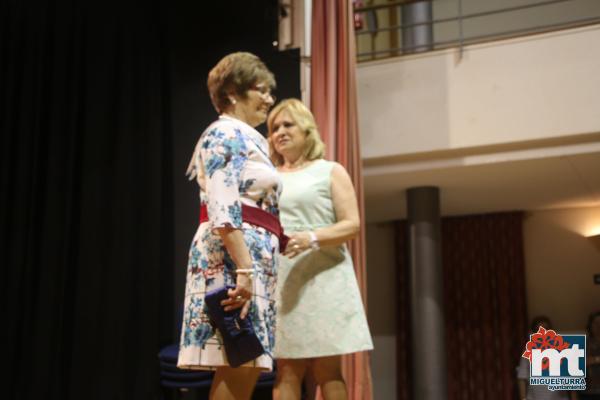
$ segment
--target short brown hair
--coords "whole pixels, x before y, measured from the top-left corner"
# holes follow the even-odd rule
[[[231,104],[228,97],[229,93],[233,92],[242,98],[246,98],[248,90],[254,85],[258,83],[265,83],[270,89],[274,89],[276,86],[274,75],[256,55],[246,52],[236,52],[228,55],[221,59],[209,73],[207,83],[210,96],[213,105],[218,112],[222,112]]]
[[[268,135],[270,146],[270,153],[271,159],[275,166],[283,165],[283,157],[275,151],[272,143],[273,123],[278,114],[283,111],[287,111],[291,117],[306,135],[306,142],[303,154],[306,160],[310,161],[323,158],[325,151],[325,145],[321,139],[314,117],[310,110],[300,100],[293,98],[282,100],[277,106],[272,109],[267,119]]]

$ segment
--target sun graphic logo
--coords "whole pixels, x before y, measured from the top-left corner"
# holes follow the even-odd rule
[[[586,365],[585,361],[586,335],[561,335],[552,330],[547,330],[540,325],[537,333],[530,335],[530,339],[522,356],[530,361],[530,385],[546,385],[551,390],[585,390]]]

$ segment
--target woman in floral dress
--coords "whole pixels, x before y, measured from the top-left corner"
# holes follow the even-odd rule
[[[207,222],[201,222],[191,244],[187,273],[185,300],[178,363],[178,368],[216,370],[211,390],[211,399],[249,399],[261,370],[272,370],[271,352],[274,345],[273,325],[275,320],[274,296],[276,273],[275,256],[279,249],[278,236],[266,229],[243,220],[242,206],[249,206],[278,217],[278,200],[281,189],[280,179],[269,158],[268,142],[254,127],[265,121],[269,110],[275,101],[270,91],[276,84],[273,75],[259,58],[249,53],[233,53],[223,58],[209,73],[208,86],[212,102],[220,116],[201,135],[192,157],[188,172],[191,180],[195,178],[200,187],[200,202],[208,216]],[[229,298],[222,303],[226,311],[241,308],[241,317],[249,316],[265,351],[263,355],[237,368],[230,367],[219,334],[211,325],[207,315],[204,297],[208,291],[232,284],[235,288],[228,291]]]

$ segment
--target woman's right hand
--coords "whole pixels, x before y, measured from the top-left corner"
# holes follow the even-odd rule
[[[289,239],[290,238],[283,254],[284,255],[291,259],[295,257],[299,254],[310,248],[310,242],[311,238],[309,232],[300,232],[289,235]]]
[[[252,279],[250,275],[245,273],[238,273],[236,281],[236,287],[233,289],[229,289],[228,294],[229,298],[222,301],[220,305],[224,306],[224,310],[228,311],[242,308],[239,318],[244,319],[248,313],[252,301],[253,289]]]

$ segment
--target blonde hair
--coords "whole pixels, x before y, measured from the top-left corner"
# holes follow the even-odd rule
[[[242,98],[247,98],[247,92],[254,85],[258,83],[265,83],[272,91],[276,86],[274,75],[256,55],[246,52],[236,52],[228,55],[221,59],[209,73],[207,83],[209,94],[214,107],[219,112],[224,112],[231,103],[227,94],[233,92]]]
[[[268,136],[270,147],[270,156],[274,165],[278,166],[283,164],[283,157],[275,151],[272,141],[273,127],[274,120],[281,112],[286,111],[298,126],[306,135],[305,149],[303,155],[306,160],[310,161],[323,158],[325,151],[325,145],[321,138],[313,114],[300,100],[293,98],[282,100],[277,106],[272,109],[267,120]]]

